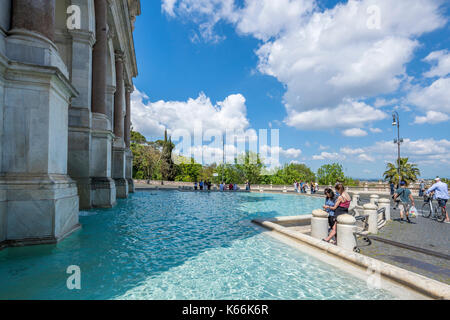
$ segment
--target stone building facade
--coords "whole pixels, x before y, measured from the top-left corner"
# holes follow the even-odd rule
[[[0,0],[0,246],[58,242],[80,227],[78,217],[80,209],[103,208],[114,207],[117,198],[126,198],[134,189],[132,178],[132,155],[130,149],[130,96],[133,90],[133,78],[137,76],[137,68],[133,37],[134,23],[140,12],[140,0]]]

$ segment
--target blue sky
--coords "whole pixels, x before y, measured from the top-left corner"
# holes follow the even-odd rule
[[[192,130],[201,124],[205,128],[280,129],[280,163],[298,162],[306,164],[315,170],[325,163],[342,162],[348,175],[359,178],[380,178],[388,161],[393,161],[396,155],[391,113],[395,109],[400,115],[404,140],[403,154],[419,165],[423,177],[450,176],[450,76],[450,35],[449,28],[450,6],[443,1],[405,0],[395,2],[384,0],[345,1],[281,0],[275,2],[267,0],[163,0],[142,1],[142,15],[138,18],[134,35],[139,70],[132,106],[134,128],[152,139],[160,138],[164,128]]]

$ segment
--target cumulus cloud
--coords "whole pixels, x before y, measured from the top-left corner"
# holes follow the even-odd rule
[[[177,0],[162,0],[162,11],[167,13],[170,16],[175,16],[174,7]]]
[[[373,133],[382,133],[383,131],[379,128],[370,128],[369,130]]]
[[[427,112],[425,116],[416,116],[414,123],[415,124],[424,124],[426,123],[431,124],[435,124],[448,121],[450,118],[448,115],[441,112],[440,112],[431,111]]]
[[[425,77],[444,77],[450,74],[450,53],[446,50],[442,50],[440,51],[435,51],[430,53],[424,60],[425,61],[429,63],[432,63],[437,62],[436,66],[431,67],[433,68],[424,74]]]
[[[380,110],[374,108],[362,102],[348,100],[334,108],[318,110],[316,109],[302,112],[292,111],[289,115],[288,119],[286,119],[286,123],[291,126],[306,130],[319,130],[329,128],[353,128],[356,126],[384,119],[388,116],[386,113]]]
[[[392,1],[388,0],[365,0],[340,3],[331,9],[321,9],[316,0],[245,0],[240,7],[232,0],[182,0],[172,1],[164,0],[168,12],[197,22],[202,38],[217,40],[214,27],[220,20],[232,24],[240,34],[250,35],[263,42],[256,52],[259,61],[257,68],[261,73],[275,77],[286,86],[284,101],[288,116],[284,121],[287,125],[301,129],[323,129],[334,127],[349,129],[357,127],[362,128],[367,124],[384,118],[384,114],[363,102],[368,98],[395,92],[408,78],[405,65],[412,60],[414,50],[420,45],[416,37],[445,25],[446,19],[438,12],[442,1],[415,0]],[[379,26],[369,23],[373,17],[374,6],[380,14]],[[393,102],[377,100],[375,108]],[[437,53],[428,57],[428,60],[439,59],[443,60]],[[343,109],[342,105],[349,105],[353,115]],[[330,123],[330,119],[336,119],[336,123]],[[347,115],[354,120],[349,122]]]
[[[347,155],[354,155],[361,154],[365,152],[364,149],[360,148],[353,149],[348,147],[344,147],[340,149],[340,152]]]
[[[430,110],[434,111],[450,113],[450,78],[440,78],[432,83],[430,86],[422,88],[423,87],[418,87],[414,88],[408,96],[408,101],[416,106],[425,110]]]
[[[302,154],[302,150],[301,149],[291,148],[285,149],[281,147],[277,146],[273,146],[263,145],[265,146],[261,146],[260,151],[266,154],[278,154],[283,157],[289,159],[293,159],[298,158]]]
[[[345,156],[337,153],[323,152],[322,153],[318,155],[315,155],[311,158],[314,160],[333,160],[331,161],[343,160],[346,158]]]
[[[133,128],[146,136],[161,136],[167,127],[169,133],[178,130],[185,130],[192,134],[197,129],[205,131],[211,129],[225,132],[225,130],[238,131],[246,131],[249,126],[249,121],[246,114],[246,100],[243,95],[239,94],[230,95],[222,101],[213,104],[210,99],[204,93],[200,93],[196,100],[191,98],[186,101],[159,101],[151,102],[146,94],[136,89],[133,93],[131,98],[132,118]]]
[[[342,133],[344,136],[351,137],[360,137],[367,136],[368,134],[367,132],[359,128],[354,128],[352,129],[348,129],[343,131]]]

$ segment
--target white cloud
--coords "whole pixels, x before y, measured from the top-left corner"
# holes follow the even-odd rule
[[[431,124],[435,124],[448,121],[450,118],[448,115],[440,112],[430,111],[429,110],[425,116],[416,116],[414,123],[417,124],[424,124],[426,123]]]
[[[240,94],[229,95],[225,100],[218,102],[214,105],[206,95],[202,92],[196,100],[191,98],[186,101],[162,101],[150,102],[145,94],[136,89],[133,93],[131,101],[133,128],[146,136],[161,136],[166,128],[171,132],[175,130],[186,130],[190,133],[194,133],[194,129],[201,129],[204,131],[211,129],[223,131],[228,130],[244,131],[248,128],[249,124],[246,114],[246,99]]]
[[[387,106],[391,106],[398,103],[399,100],[395,98],[393,99],[387,100],[383,98],[377,98],[375,102],[374,101],[374,106],[377,108],[379,108]]]
[[[382,133],[383,131],[379,128],[370,128],[369,130],[373,133]]]
[[[450,53],[446,50],[442,50],[440,51],[435,51],[430,53],[424,60],[425,61],[431,63],[435,62],[436,61],[437,63],[431,70],[425,73],[424,74],[425,77],[444,77],[450,74]]]
[[[375,159],[372,157],[366,154],[360,154],[358,157],[359,160],[370,162],[375,162]]]
[[[401,156],[409,158],[412,163],[425,164],[437,166],[441,164],[448,164],[449,162],[448,154],[450,154],[450,141],[446,139],[437,140],[432,138],[427,139],[421,139],[417,140],[405,139],[401,147]],[[340,154],[348,156],[346,161],[361,161],[374,162],[378,161],[393,162],[397,159],[397,145],[392,142],[394,141],[379,141],[370,146],[358,148],[342,147],[340,150]],[[329,157],[325,156],[320,159],[326,159]]]
[[[345,158],[346,157],[342,155],[337,153],[322,152],[320,155],[315,155],[311,158],[314,160],[344,160]]]
[[[251,34],[256,38],[266,41],[273,37],[275,37],[296,25],[300,25],[306,14],[311,13],[316,6],[314,0],[247,0],[244,8],[238,11],[239,17],[239,21],[236,26],[238,31],[243,34]]]
[[[261,147],[260,152],[263,152],[267,154],[279,154],[279,155],[288,159],[293,159],[298,158],[302,154],[302,150],[294,148],[284,149],[282,147],[278,147],[265,145]]]
[[[162,11],[165,12],[169,15],[173,17],[174,15],[175,17],[174,7],[177,0],[162,0]]]
[[[288,119],[286,119],[286,123],[290,126],[296,127],[305,130],[316,130],[338,128],[351,128],[357,126],[361,126],[367,123],[385,119],[387,114],[364,103],[347,100],[342,104],[335,108],[318,110],[311,110],[302,112],[292,111],[289,115]]]
[[[365,124],[385,118],[383,113],[361,102],[368,98],[395,92],[402,82],[409,82],[404,66],[413,58],[413,51],[420,45],[416,37],[445,25],[446,19],[438,12],[442,1],[415,0],[372,0],[350,1],[338,4],[333,9],[320,9],[316,0],[245,0],[242,6],[238,7],[233,0],[179,0],[175,2],[165,0],[167,13],[173,12],[183,19],[187,18],[197,22],[201,36],[206,40],[216,41],[222,37],[214,32],[214,27],[220,20],[234,25],[238,33],[250,35],[263,41],[256,53],[259,59],[258,69],[261,73],[273,76],[286,86],[284,101],[288,116],[284,123],[300,129],[351,128],[364,128]],[[367,10],[372,5],[377,5],[381,12],[380,29],[368,28],[368,21],[372,16]],[[392,103],[381,100],[375,103],[375,107]],[[343,109],[342,105],[351,105],[352,114]],[[330,119],[336,119],[335,123],[330,123]]]
[[[354,149],[348,147],[344,147],[340,149],[340,152],[347,155],[354,155],[361,154],[365,152],[364,149],[360,148]]]
[[[408,101],[416,106],[425,110],[430,110],[434,111],[450,113],[450,78],[440,78],[432,83],[430,86],[424,88],[418,87],[412,90],[412,91],[408,96]]]
[[[344,136],[351,137],[360,137],[367,136],[368,134],[367,132],[359,128],[354,128],[352,129],[348,129],[343,131],[342,133]]]

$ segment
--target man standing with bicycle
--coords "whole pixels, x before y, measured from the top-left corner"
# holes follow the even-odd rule
[[[442,211],[442,212],[446,217],[445,223],[450,224],[450,220],[447,212],[446,211],[446,206],[448,199],[449,201],[448,189],[448,185],[445,183],[441,181],[439,177],[438,176],[435,180],[435,184],[429,189],[427,190],[426,194],[428,195],[434,191],[434,195],[437,200],[439,204],[439,206]]]
[[[412,223],[411,222],[409,218],[409,213],[411,206],[415,206],[415,202],[411,192],[407,187],[405,181],[401,181],[399,190],[398,188],[394,195],[394,201],[395,201],[399,202],[400,208],[400,221],[404,221],[403,216],[406,215],[406,219],[408,223]]]

